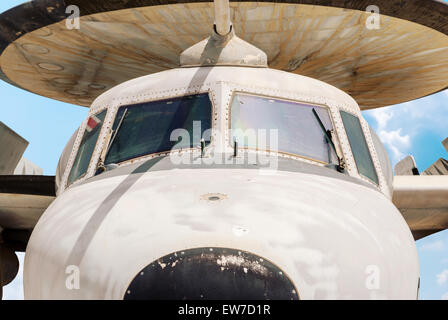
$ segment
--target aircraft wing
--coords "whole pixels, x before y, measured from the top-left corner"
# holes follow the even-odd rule
[[[14,170],[17,166],[22,156],[28,145],[28,142],[15,132],[0,121],[0,146],[2,147],[2,151],[0,153],[0,175],[13,174]]]
[[[408,224],[416,240],[445,229],[448,229],[448,176],[440,175],[435,176],[427,175],[405,175],[403,176],[395,176],[394,181],[393,202],[400,211]]]
[[[22,156],[29,143],[15,132],[0,121],[0,145],[2,149],[0,153],[0,300],[2,296],[2,287],[13,281],[19,271],[19,263],[15,251],[24,252],[33,229],[43,213],[55,198],[55,176],[41,176],[43,170]]]
[[[7,176],[0,176],[0,229],[3,242],[10,247],[13,247],[15,251],[24,251],[30,234],[42,214],[55,198],[55,176],[39,176],[9,175]]]

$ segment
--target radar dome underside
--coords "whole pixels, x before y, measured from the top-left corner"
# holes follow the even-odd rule
[[[422,20],[417,23],[381,14],[381,25],[379,30],[369,30],[366,26],[367,12],[336,7],[336,1],[319,1],[322,5],[264,2],[231,2],[231,15],[236,35],[267,53],[270,67],[319,79],[337,87],[352,95],[363,109],[385,106],[415,99],[442,90],[448,86],[446,75],[448,71],[448,38],[441,22],[439,31],[428,27],[433,21],[448,20],[448,5],[429,0],[439,7],[439,18],[430,16],[435,12],[421,11]],[[207,2],[158,5],[151,5],[151,1],[140,1],[143,6],[131,8],[121,0],[121,10],[106,8],[97,1],[78,1],[81,11],[94,13],[81,16],[80,30],[68,30],[64,19],[52,24],[44,23],[33,31],[10,37],[9,42],[3,39],[4,48],[0,61],[5,80],[25,89],[47,97],[75,104],[87,106],[101,93],[120,83],[140,76],[178,67],[181,52],[209,36],[213,20],[213,4]],[[34,1],[29,5],[23,5],[0,16],[0,26],[7,32],[11,32],[11,15],[32,11],[43,5],[44,1]],[[418,1],[409,1],[398,15],[406,15]],[[392,10],[390,2],[384,1],[384,10]],[[57,5],[62,1],[55,0],[54,10],[62,10]],[[348,1],[346,7],[355,6]]]

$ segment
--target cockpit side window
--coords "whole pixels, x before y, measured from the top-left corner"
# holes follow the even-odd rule
[[[111,142],[104,162],[106,165],[120,162],[150,154],[165,152],[175,149],[190,148],[200,145],[201,138],[205,139],[206,145],[210,143],[210,134],[205,134],[211,127],[212,105],[208,93],[204,93],[165,100],[150,102],[122,107],[118,110],[113,127]],[[174,134],[177,129],[180,134]],[[176,136],[173,140],[172,134]]]
[[[82,177],[87,171],[90,161],[92,155],[104,120],[107,112],[106,109],[99,114],[90,116],[88,120],[84,134],[76,157],[68,178],[68,185],[72,184],[75,181]]]
[[[338,159],[330,137],[333,127],[328,108],[291,101],[239,93],[234,95],[231,107],[231,126],[233,138],[238,141],[238,145],[252,149],[267,149],[310,159],[326,164],[338,164]],[[258,137],[259,130],[265,130],[267,136],[273,130],[277,130],[278,136],[278,144],[274,150],[270,144],[263,148],[260,144]],[[255,139],[249,138],[251,130]]]
[[[78,135],[79,127],[74,133],[65,147],[63,151],[59,160],[56,172],[55,181],[56,191],[58,195],[58,193],[61,185],[62,185],[65,172],[68,163],[77,137]]]
[[[378,178],[373,162],[359,118],[351,114],[344,111],[340,112],[342,119],[343,123],[347,134],[349,142],[356,165],[358,169],[359,174],[367,178],[377,184],[379,183]]]

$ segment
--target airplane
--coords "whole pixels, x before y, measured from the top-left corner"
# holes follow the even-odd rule
[[[217,0],[212,2],[72,0],[70,8],[64,0],[33,0],[0,14],[0,77],[11,84],[46,97],[90,108],[88,116],[69,140],[62,154],[54,177],[38,175],[10,175],[24,149],[24,141],[6,143],[14,156],[0,156],[9,173],[0,177],[0,284],[7,285],[17,274],[18,264],[15,252],[25,252],[24,273],[24,299],[201,300],[418,299],[419,266],[415,240],[448,228],[448,176],[431,169],[420,175],[411,157],[398,164],[394,173],[384,146],[360,112],[412,100],[447,89],[448,4],[436,0],[399,2],[377,0],[374,8],[361,1],[307,1],[256,2]],[[434,165],[439,168],[447,161],[442,159]]]

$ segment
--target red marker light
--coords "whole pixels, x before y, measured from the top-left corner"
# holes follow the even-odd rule
[[[92,117],[89,117],[86,128],[87,131],[90,132],[97,127],[98,124],[100,124],[101,120],[99,119],[94,115],[90,116]]]

